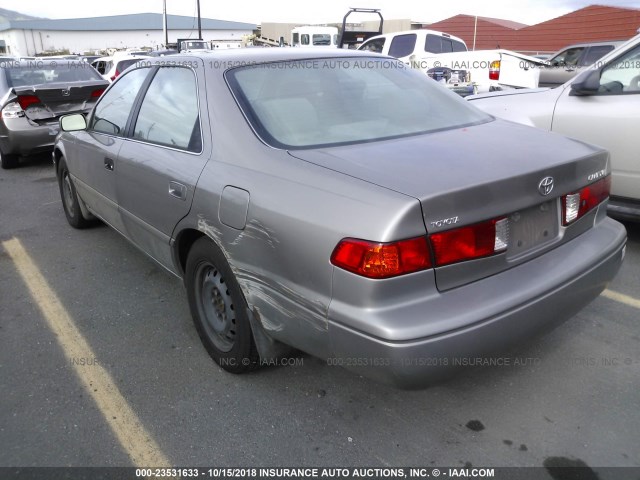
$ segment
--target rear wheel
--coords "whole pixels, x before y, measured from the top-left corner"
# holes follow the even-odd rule
[[[185,281],[190,309],[196,329],[205,347],[212,358],[221,368],[232,373],[244,373],[257,367],[259,359],[249,320],[247,303],[238,283],[222,252],[209,238],[204,237],[195,242],[188,256],[186,267]]]
[[[68,222],[72,227],[80,229],[85,228],[93,224],[93,222],[84,218],[80,206],[80,201],[71,177],[68,170],[65,159],[61,158],[59,161],[58,172],[58,180],[60,193],[64,212]]]
[[[12,169],[17,167],[19,163],[19,156],[14,154],[5,154],[0,152],[0,166],[4,169]]]

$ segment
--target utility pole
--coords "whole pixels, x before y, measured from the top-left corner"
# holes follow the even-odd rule
[[[473,51],[475,51],[476,47],[477,28],[477,24],[478,18],[476,14],[475,19],[474,28],[473,47]]]
[[[164,48],[167,49],[168,41],[167,17],[166,8],[166,0],[163,0],[163,26],[164,44]]]
[[[198,39],[202,39],[201,26],[201,21],[200,4],[200,0],[196,0],[197,6],[198,27]]]

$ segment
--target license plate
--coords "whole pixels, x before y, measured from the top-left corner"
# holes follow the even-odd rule
[[[507,259],[511,259],[531,252],[555,240],[559,234],[559,217],[557,200],[553,200],[531,208],[514,213],[509,216],[509,246],[507,252]]]

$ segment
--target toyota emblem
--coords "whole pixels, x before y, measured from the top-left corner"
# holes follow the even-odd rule
[[[550,194],[553,189],[554,185],[554,178],[549,176],[542,179],[539,184],[538,189],[540,194],[544,196],[546,196]]]

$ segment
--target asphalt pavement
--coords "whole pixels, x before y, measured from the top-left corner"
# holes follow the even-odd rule
[[[82,231],[72,229],[65,220],[51,162],[47,156],[27,161],[18,169],[0,172],[0,466],[135,466],[141,458],[159,458],[179,466],[381,466],[541,466],[563,461],[595,467],[613,466],[640,467],[640,225],[627,223],[629,238],[624,266],[605,293],[568,322],[545,336],[504,354],[503,365],[469,368],[447,382],[419,391],[404,391],[376,383],[302,353],[284,366],[268,366],[250,374],[235,377],[214,365],[202,347],[192,323],[183,286],[110,228],[102,225]],[[16,244],[37,274],[30,284],[11,250]],[[53,318],[65,319],[57,331],[42,305],[49,305]],[[71,357],[63,345],[78,349]],[[130,450],[144,443],[140,452]]]

